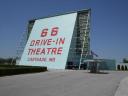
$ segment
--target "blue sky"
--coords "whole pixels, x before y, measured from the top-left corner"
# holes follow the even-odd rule
[[[122,58],[127,57],[128,57],[128,43],[127,45],[128,39],[128,10],[127,12],[128,6],[128,0],[0,0],[0,57],[11,57],[16,55],[16,52],[17,46],[24,31],[25,33],[27,29],[28,20],[30,20],[34,18],[43,17],[56,14],[61,13],[69,12],[75,10],[86,9],[91,8],[92,12],[91,13],[91,48],[95,53],[99,55],[100,58],[110,58],[115,59],[120,62]]]

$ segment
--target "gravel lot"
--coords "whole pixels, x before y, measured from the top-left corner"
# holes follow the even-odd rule
[[[88,71],[80,70],[75,70],[71,71],[67,70],[50,70],[52,71],[41,73],[30,74],[18,75],[12,76],[0,77],[0,96],[114,96],[115,93],[121,80],[126,77],[128,76],[128,72],[109,71],[108,74],[93,74],[86,72]]]

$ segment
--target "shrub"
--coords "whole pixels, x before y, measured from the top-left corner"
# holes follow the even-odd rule
[[[31,66],[21,66],[15,65],[17,66],[13,65],[0,65],[0,76],[12,75],[21,74],[29,73],[42,72],[47,71],[47,67],[43,67]]]

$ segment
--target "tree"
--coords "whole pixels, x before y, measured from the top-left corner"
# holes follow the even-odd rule
[[[16,58],[0,58],[0,64],[10,64],[15,65],[16,63]]]
[[[124,58],[123,59],[123,63],[128,63],[128,59]]]
[[[1,58],[0,59],[0,64],[4,64],[5,63],[5,59]]]

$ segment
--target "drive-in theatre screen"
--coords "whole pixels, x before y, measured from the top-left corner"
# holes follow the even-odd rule
[[[46,66],[49,68],[61,69],[65,69],[66,64],[69,51],[69,49],[73,33],[75,24],[76,18],[77,13],[71,13],[69,14],[68,14],[52,17],[41,19],[36,20],[33,27],[30,35],[26,45],[20,61],[20,65],[24,65],[39,66]]]

